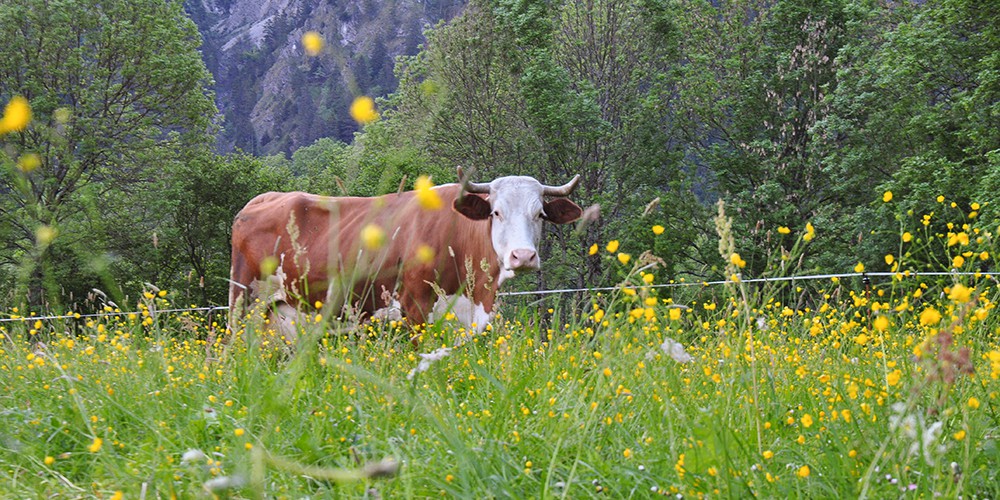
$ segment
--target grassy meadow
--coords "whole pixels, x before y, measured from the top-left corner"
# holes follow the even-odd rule
[[[917,217],[912,232],[900,232],[900,254],[885,257],[895,276],[873,277],[869,288],[859,277],[760,283],[740,280],[741,260],[722,217],[720,250],[735,281],[722,285],[661,282],[652,263],[610,242],[592,250],[621,269],[623,287],[587,296],[575,307],[543,301],[539,307],[516,306],[511,296],[502,316],[484,334],[472,335],[447,322],[425,327],[417,348],[410,341],[411,331],[395,323],[370,323],[345,334],[342,327],[320,317],[301,322],[295,352],[279,347],[260,317],[243,324],[250,336],[226,335],[224,313],[157,313],[173,306],[170,292],[151,290],[137,303],[121,309],[139,313],[42,321],[10,307],[0,333],[0,496],[10,498],[510,497],[515,498],[739,497],[852,498],[995,498],[1000,495],[1000,451],[997,446],[1000,379],[1000,288],[992,275],[917,276],[907,269],[928,270],[914,255],[932,255],[964,272],[990,265],[997,251],[992,234],[959,221],[937,234]],[[775,254],[775,276],[793,274],[815,231],[811,224],[802,235],[779,229],[791,247]]]

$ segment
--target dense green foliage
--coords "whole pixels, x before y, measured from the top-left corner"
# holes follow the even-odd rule
[[[626,254],[647,250],[671,278],[712,279],[726,276],[711,223],[715,200],[724,199],[734,217],[735,248],[746,261],[745,278],[775,273],[773,252],[788,252],[793,236],[814,226],[817,242],[801,269],[843,272],[863,261],[871,271],[888,269],[882,257],[899,249],[892,239],[902,217],[932,215],[942,199],[970,213],[970,223],[984,230],[995,226],[1000,179],[1000,109],[998,4],[957,0],[889,4],[874,0],[779,1],[633,0],[473,0],[458,17],[427,30],[420,53],[398,58],[393,76],[399,87],[379,103],[381,119],[362,127],[350,143],[293,109],[309,109],[310,117],[333,112],[370,86],[328,78],[331,51],[312,60],[297,53],[295,91],[286,124],[323,138],[295,150],[290,157],[215,156],[206,149],[215,133],[208,74],[198,57],[198,36],[176,2],[70,2],[54,7],[41,1],[21,0],[0,5],[0,100],[25,95],[35,112],[28,130],[4,134],[0,274],[3,296],[56,308],[77,302],[93,288],[135,297],[143,282],[183,291],[192,303],[224,303],[230,219],[243,203],[265,189],[300,189],[323,194],[376,195],[409,186],[418,175],[430,174],[436,183],[453,182],[455,165],[466,166],[480,181],[506,174],[528,174],[552,184],[583,176],[574,198],[584,206],[600,205],[600,217],[578,227],[548,228],[543,245],[544,272],[512,283],[521,288],[608,285],[622,277],[599,259],[587,258],[590,245],[616,239]],[[257,57],[278,58],[281,37],[296,36],[308,9],[274,21]],[[28,173],[17,165],[27,153],[38,153],[42,166]],[[952,231],[932,217],[928,226],[942,233]],[[326,47],[334,51],[339,34],[329,33]],[[235,61],[227,71],[252,71]],[[233,88],[231,97],[257,90]],[[666,228],[654,239],[651,226]]]

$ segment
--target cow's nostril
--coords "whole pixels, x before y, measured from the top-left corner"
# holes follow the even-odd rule
[[[510,265],[511,269],[536,268],[538,267],[538,262],[537,251],[530,249],[516,249],[511,252],[510,261]]]

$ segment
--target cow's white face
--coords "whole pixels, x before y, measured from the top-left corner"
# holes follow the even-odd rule
[[[545,220],[561,224],[575,221],[582,213],[580,207],[566,198],[555,198],[550,201],[544,201],[545,187],[534,178],[524,176],[501,177],[489,183],[489,194],[485,199],[474,194],[467,194],[456,202],[456,209],[468,218],[480,220],[488,217],[491,221],[491,238],[494,249],[501,264],[503,274],[537,270],[541,266],[537,248],[541,238],[542,225]]]

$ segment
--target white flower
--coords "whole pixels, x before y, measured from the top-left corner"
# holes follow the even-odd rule
[[[694,360],[685,350],[683,345],[678,342],[676,342],[670,338],[665,338],[663,343],[661,345],[661,350],[679,363],[688,363]]]
[[[204,489],[210,492],[217,492],[232,489],[236,489],[241,488],[246,485],[246,479],[238,474],[233,476],[222,476],[211,479],[202,484]]]
[[[415,375],[428,370],[432,363],[440,360],[448,356],[452,349],[450,348],[440,348],[426,354],[418,354],[422,358],[417,367],[410,371],[406,378],[411,381]]]
[[[181,462],[182,464],[193,463],[197,463],[204,462],[207,458],[204,452],[198,449],[189,449],[182,455]]]

